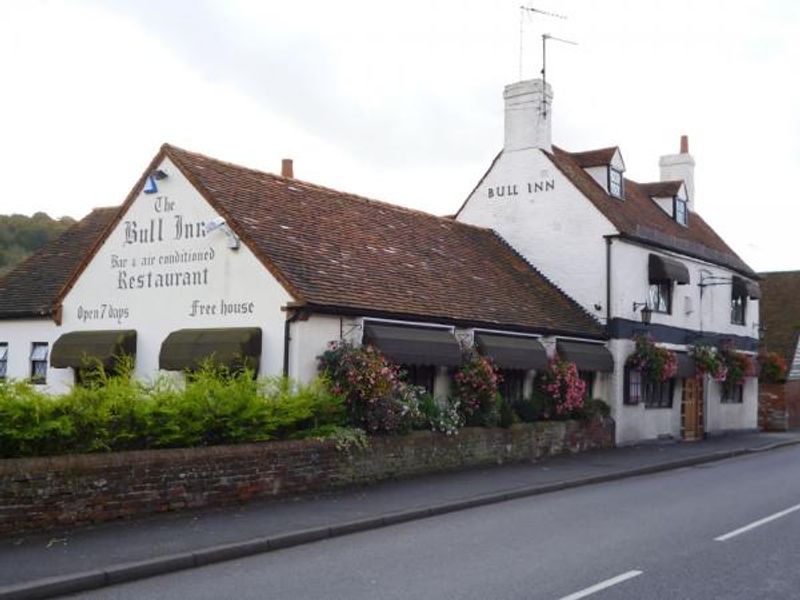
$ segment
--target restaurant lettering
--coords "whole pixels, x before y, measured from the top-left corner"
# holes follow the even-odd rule
[[[177,201],[162,195],[152,198],[152,218],[132,218],[122,222],[122,247],[120,253],[111,255],[110,266],[116,273],[116,290],[129,290],[208,286],[210,282],[209,264],[214,261],[216,254],[214,248],[191,246],[206,237],[206,221],[190,219],[178,211]],[[172,245],[181,242],[188,243],[189,247],[173,248],[166,252],[146,252],[147,248],[155,251],[155,245],[163,243]],[[142,249],[141,253],[131,254],[130,249]]]
[[[528,182],[521,184],[509,184],[487,187],[487,198],[499,198],[515,196],[522,194],[533,194],[550,191],[555,189],[555,183],[554,179],[547,179],[534,182]]]

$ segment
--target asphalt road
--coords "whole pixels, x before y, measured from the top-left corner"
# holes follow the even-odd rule
[[[74,596],[83,599],[191,598],[196,599],[384,599],[407,598],[510,599],[646,599],[650,598],[737,599],[800,598],[800,446],[706,465],[497,504],[145,580]]]

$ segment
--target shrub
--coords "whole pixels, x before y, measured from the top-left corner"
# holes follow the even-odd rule
[[[724,381],[727,376],[727,369],[721,358],[720,354],[713,348],[707,345],[699,345],[693,346],[690,353],[700,374],[707,374],[718,381]]]
[[[537,386],[539,393],[534,395],[534,405],[542,404],[536,408],[540,411],[541,417],[546,419],[554,416],[567,417],[582,407],[586,393],[586,383],[580,378],[577,367],[574,363],[563,360],[557,355],[549,360],[547,368],[537,377]]]
[[[384,356],[375,348],[369,345],[355,347],[347,341],[332,342],[319,359],[319,368],[330,383],[333,394],[343,397],[347,410],[349,423],[354,426],[363,428],[372,433],[392,433],[400,431],[407,427],[409,408],[406,403],[410,393],[407,384],[401,381],[398,368],[388,362]]]
[[[341,425],[345,419],[342,400],[331,393],[325,380],[317,380],[308,385],[299,385],[282,378],[272,378],[256,381],[250,372],[230,373],[222,369],[206,367],[188,376],[185,387],[181,389],[163,379],[148,387],[132,379],[127,372],[110,377],[101,369],[87,375],[86,384],[74,387],[68,394],[52,397],[42,394],[25,382],[0,383],[0,457],[10,457],[169,447],[179,447],[259,441],[278,438],[297,437],[320,427]]]
[[[634,353],[628,358],[627,365],[640,371],[645,379],[656,381],[665,381],[675,376],[677,369],[677,357],[675,353],[667,349],[657,346],[649,335],[638,335],[634,337],[635,343]]]
[[[466,351],[463,363],[454,376],[454,398],[458,403],[466,425],[493,426],[497,424],[499,416],[497,410],[498,385],[500,377],[489,358],[481,355],[475,350],[471,349]]]
[[[463,417],[460,412],[458,401],[450,398],[443,406],[431,395],[423,390],[416,397],[416,402],[411,404],[410,417],[412,421],[412,428],[419,430],[429,430],[443,433],[447,435],[455,435],[463,425]]]
[[[601,399],[594,398],[586,400],[583,406],[576,415],[579,419],[587,421],[600,420],[610,417],[611,410],[609,405]]]
[[[758,360],[760,368],[759,380],[765,383],[778,383],[784,380],[788,371],[788,365],[786,359],[777,352],[763,352],[758,355]]]

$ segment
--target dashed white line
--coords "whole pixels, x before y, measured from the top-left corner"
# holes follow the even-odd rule
[[[637,570],[632,570],[615,577],[608,579],[567,596],[562,597],[560,600],[578,600],[585,597],[613,586],[638,576],[644,572]]]
[[[800,510],[800,503],[791,507],[751,523],[740,528],[720,536],[713,539],[716,541],[726,541],[734,537],[758,527],[787,515],[793,512]]]

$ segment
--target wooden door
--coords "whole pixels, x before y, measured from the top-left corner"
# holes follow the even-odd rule
[[[683,379],[682,407],[681,405],[683,439],[690,441],[703,439],[704,430],[703,407],[703,382],[701,378],[695,377]]]

